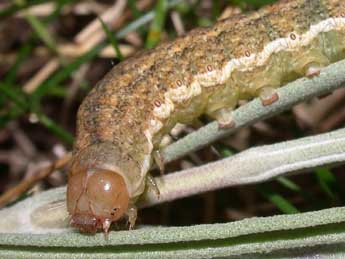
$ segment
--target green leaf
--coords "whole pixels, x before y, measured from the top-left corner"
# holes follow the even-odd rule
[[[286,199],[279,194],[275,192],[269,187],[267,185],[257,186],[258,191],[267,199],[277,206],[282,212],[288,214],[299,213],[298,209],[291,203]]]
[[[335,193],[332,189],[334,189],[336,186],[336,178],[335,178],[330,170],[326,168],[319,168],[315,170],[317,179],[322,189],[327,195],[327,196],[333,200],[336,198],[336,194]]]

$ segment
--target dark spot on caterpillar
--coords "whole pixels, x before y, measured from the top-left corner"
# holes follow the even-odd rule
[[[245,55],[246,57],[250,57],[250,55],[251,55],[249,51],[245,51]]]
[[[111,213],[110,213],[113,217],[115,214],[115,212],[119,209],[117,208],[113,208]]]
[[[211,65],[207,65],[206,69],[207,67],[207,71],[211,72],[213,69]]]
[[[159,100],[155,100],[154,103],[154,104],[156,107],[160,107],[161,106],[161,102]]]
[[[177,80],[176,82],[178,86],[182,86],[182,81],[181,80]]]
[[[292,34],[291,32],[290,37],[292,40],[296,40],[296,36],[293,32]]]

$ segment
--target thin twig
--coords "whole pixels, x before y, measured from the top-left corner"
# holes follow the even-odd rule
[[[105,11],[100,17],[105,23],[105,24],[109,25],[112,21],[117,20],[122,14],[126,6],[127,2],[126,0],[117,0],[114,5]],[[75,38],[75,42],[82,44],[87,41],[88,41],[88,38],[92,36],[96,31],[102,30],[102,26],[98,18],[96,18],[87,26],[79,33],[77,34]]]
[[[60,63],[58,58],[51,58],[32,78],[28,80],[23,87],[24,92],[29,94],[35,91],[38,86],[44,81],[51,76],[51,74],[55,72],[59,67]]]
[[[88,40],[84,42],[80,42],[79,46],[76,44],[67,45],[63,46],[62,50],[58,49],[59,52],[62,51],[68,52],[63,54],[67,55],[73,53],[72,57],[73,56],[79,56],[83,54],[88,51],[95,46],[105,38],[104,32],[101,29],[98,36],[97,32],[90,36]],[[144,15],[138,19],[131,23],[122,30],[120,30],[116,35],[118,39],[125,37],[129,33],[133,31],[147,23],[153,19],[154,15],[153,10]],[[24,87],[27,92],[32,92],[38,86],[36,82],[40,82],[42,78],[45,79],[54,72],[58,67],[52,68],[54,67],[50,67],[49,71],[40,71],[33,77],[35,84],[32,83],[30,79],[29,86]],[[105,57],[114,56],[113,51],[109,48],[102,51],[99,55]],[[122,53],[129,55],[134,52],[134,48],[126,48]],[[174,6],[182,0],[172,0],[168,5],[169,9]],[[138,6],[139,9],[146,8],[150,1],[143,1],[143,3]],[[112,21],[117,20],[121,18],[120,14],[116,17],[112,17]],[[118,25],[122,25],[123,19],[122,22],[119,22]],[[44,77],[39,74],[43,73]],[[80,33],[75,37],[77,38]],[[37,77],[40,79],[38,81]],[[77,55],[74,53],[78,53]],[[45,70],[45,68],[41,69]],[[99,21],[96,22],[99,23]]]
[[[173,24],[178,36],[184,35],[185,33],[185,28],[180,15],[177,11],[172,11],[170,16],[173,23]]]
[[[24,180],[14,187],[8,190],[3,194],[0,197],[0,208],[7,205],[10,202],[16,199],[22,194],[24,193],[37,183],[39,181],[45,178],[55,170],[63,167],[70,161],[71,157],[71,153],[67,153],[65,156],[57,160],[52,164],[38,171],[34,174],[31,175],[33,176]]]
[[[75,37],[77,42],[81,44],[66,45],[61,49],[68,52],[64,54],[73,53],[73,57],[78,56],[83,54],[88,51],[97,44],[104,39],[105,35],[100,26],[99,22],[96,18],[94,21]],[[51,58],[44,67],[37,72],[25,85],[22,89],[27,93],[31,93],[45,80],[53,73],[58,69],[60,62],[58,58]],[[126,5],[126,0],[122,0],[116,2],[113,7],[107,10],[101,17],[108,23],[115,21],[120,18],[123,11]],[[92,35],[95,30],[98,30],[102,32],[101,38],[97,39],[95,42],[85,39],[79,39],[79,37],[87,37],[88,35]],[[127,51],[127,55],[131,54],[134,51]],[[60,47],[56,49],[60,52]],[[64,53],[59,53],[62,57]],[[112,57],[115,54],[111,53]],[[107,52],[106,55],[110,55]]]
[[[80,46],[76,44],[64,44],[58,46],[59,51],[63,56],[71,58],[76,58],[84,54],[90,50],[90,46],[82,45]],[[100,52],[98,56],[104,58],[112,58],[116,57],[116,52],[115,54],[113,47],[110,45],[105,46]],[[131,55],[135,52],[135,48],[130,45],[126,44],[119,44],[119,48],[124,57]]]
[[[85,41],[81,42],[77,41],[77,39],[74,41],[78,43],[77,45],[81,46],[85,49],[89,49],[93,47],[104,40],[106,37],[106,35],[103,30],[101,26],[100,28],[89,36]],[[125,24],[125,22],[130,18],[132,14],[130,10],[126,10],[128,11],[124,11],[122,15],[116,19],[112,19],[110,26],[111,31],[115,31]],[[145,9],[151,5],[152,0],[142,0],[137,3],[137,7],[140,11]],[[117,38],[125,37],[127,35],[121,35],[123,36]]]

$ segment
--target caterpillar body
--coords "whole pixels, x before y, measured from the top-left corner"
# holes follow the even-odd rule
[[[261,98],[263,105],[268,105],[280,99],[274,90],[297,77],[317,75],[322,67],[339,60],[345,58],[345,2],[341,0],[286,0],[247,15],[239,15],[218,22],[213,27],[197,29],[172,42],[162,44],[152,50],[142,52],[114,67],[96,86],[85,99],[79,109],[77,117],[77,135],[69,177],[67,191],[67,205],[71,218],[71,225],[85,232],[95,232],[101,228],[107,233],[111,224],[127,214],[131,228],[135,225],[136,217],[135,203],[144,191],[150,167],[161,140],[177,123],[188,123],[202,114],[206,114],[218,120],[220,128],[232,126],[231,112],[241,99],[249,99],[257,96]]]

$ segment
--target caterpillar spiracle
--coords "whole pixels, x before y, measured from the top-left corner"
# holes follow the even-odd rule
[[[69,175],[67,191],[67,206],[71,219],[71,225],[85,232],[108,231],[111,223],[127,215],[132,228],[135,224],[137,214],[135,206],[137,200],[144,191],[150,167],[163,136],[168,133],[177,123],[188,123],[202,114],[206,114],[218,121],[220,130],[234,125],[231,115],[239,100],[248,99],[259,96],[263,105],[269,105],[279,99],[275,89],[298,77],[318,75],[321,68],[345,57],[345,0],[286,0],[247,15],[237,15],[218,22],[213,27],[196,29],[173,41],[159,45],[155,49],[142,52],[114,67],[91,91],[80,106],[77,117],[77,135]]]

